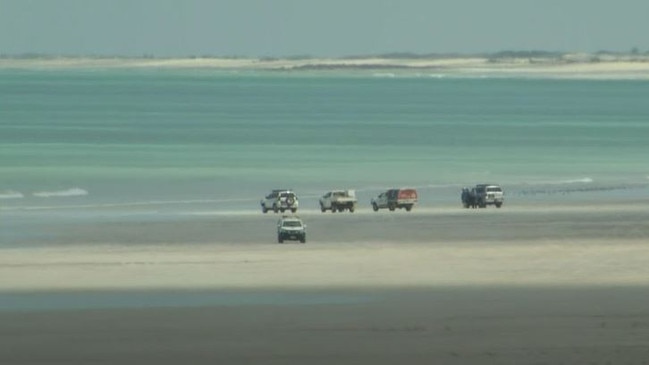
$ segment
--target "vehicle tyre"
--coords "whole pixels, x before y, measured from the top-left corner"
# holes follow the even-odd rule
[[[321,212],[323,212],[323,214],[326,210],[326,209],[322,203],[320,203]]]
[[[343,212],[344,210],[344,208],[343,207],[339,207],[338,210],[338,212]]]
[[[331,207],[331,211],[332,213],[336,213],[336,208],[333,204]]]
[[[268,211],[268,209],[264,206],[262,204],[262,211],[263,213],[267,213]]]
[[[291,212],[294,213],[297,211],[297,208],[291,208]]]
[[[283,243],[284,240],[283,239],[281,236],[278,236],[278,243],[281,243],[279,244]]]
[[[306,238],[304,235],[300,240],[300,242],[304,244],[305,242],[306,244]]]
[[[295,199],[291,197],[287,197],[286,200],[286,204],[289,205],[289,206],[294,204],[295,203]]]
[[[495,203],[495,205],[497,208],[501,208],[502,204],[503,203]]]
[[[377,205],[375,204],[377,203],[373,203],[372,206],[373,209],[376,213],[379,209]]]
[[[412,205],[408,205],[405,207],[406,211],[410,212],[413,206]]]
[[[283,213],[285,212],[285,209],[284,208],[280,208],[280,212]]]
[[[389,205],[389,209],[390,211],[394,211],[395,210],[395,206],[393,205]]]
[[[273,210],[276,214],[278,212],[278,208],[275,204],[273,207]]]
[[[352,214],[355,210],[355,207],[353,205],[349,207],[350,214],[351,212]]]

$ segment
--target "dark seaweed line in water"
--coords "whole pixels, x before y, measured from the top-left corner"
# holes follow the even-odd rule
[[[604,192],[638,190],[649,188],[649,184],[633,184],[635,185],[613,186],[597,186],[573,188],[544,189],[529,189],[514,191],[514,195],[520,196],[541,195],[556,195],[558,194],[563,195],[575,193]]]

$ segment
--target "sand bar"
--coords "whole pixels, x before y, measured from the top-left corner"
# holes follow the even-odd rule
[[[255,212],[230,216],[221,214],[180,215],[156,221],[127,216],[123,220],[79,224],[74,219],[68,224],[34,226],[34,231],[47,239],[39,245],[17,244],[3,249],[0,258],[0,291],[154,289],[248,289],[379,288],[481,286],[521,287],[538,286],[644,286],[649,284],[649,210],[637,204],[592,205],[579,206],[533,206],[478,209],[447,208],[375,213],[367,211],[339,214],[305,212],[302,216],[308,226],[307,244],[277,244],[273,233],[278,215]]]
[[[573,55],[569,54],[558,57],[540,58],[492,58],[479,56],[416,58],[386,58],[376,57],[354,58],[306,58],[302,59],[226,58],[158,58],[62,57],[25,58],[0,58],[0,69],[53,70],[78,69],[195,69],[237,71],[255,70],[276,71],[366,71],[376,75],[409,76],[417,75],[467,77],[530,77],[592,79],[649,79],[649,56],[640,55],[632,56],[621,56]]]

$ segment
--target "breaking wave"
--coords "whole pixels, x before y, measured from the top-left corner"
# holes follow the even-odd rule
[[[397,75],[394,73],[374,73],[372,76],[376,78],[395,78]]]
[[[543,181],[539,181],[529,182],[526,184],[531,185],[550,185],[573,184],[589,184],[594,182],[593,178],[587,177],[582,178],[570,179],[563,180]]]
[[[568,180],[566,180],[560,183],[572,184],[575,183],[593,183],[594,181],[592,178],[586,177],[587,178]]]
[[[176,205],[193,205],[221,203],[254,202],[258,201],[253,198],[233,198],[231,199],[200,199],[178,200],[157,200],[141,201],[96,203],[84,204],[60,205],[38,205],[14,207],[0,207],[0,210],[10,210],[14,211],[21,210],[51,210],[74,209],[128,208],[143,207],[169,206]],[[256,208],[256,204],[251,205]]]
[[[17,199],[24,198],[24,194],[14,191],[2,191],[4,192],[0,192],[0,199]]]
[[[32,196],[37,197],[45,198],[56,197],[68,197],[81,196],[85,196],[89,194],[86,190],[79,188],[74,187],[69,189],[58,191],[50,191],[36,192],[32,193]]]

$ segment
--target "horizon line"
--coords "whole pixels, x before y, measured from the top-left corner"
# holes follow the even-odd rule
[[[269,61],[276,60],[340,59],[338,60],[378,58],[385,59],[419,59],[450,58],[553,58],[573,55],[608,56],[637,56],[649,56],[649,51],[641,52],[636,48],[626,52],[602,50],[594,52],[578,51],[517,50],[507,50],[491,52],[442,52],[438,53],[392,52],[369,54],[362,54],[339,56],[332,56],[301,54],[277,56],[222,55],[208,53],[199,55],[195,54],[186,55],[162,56],[144,52],[140,55],[135,55],[91,53],[87,54],[69,53],[28,52],[16,53],[0,53],[0,59],[45,59],[68,58],[80,58],[103,59],[109,58],[128,59],[256,59]]]

